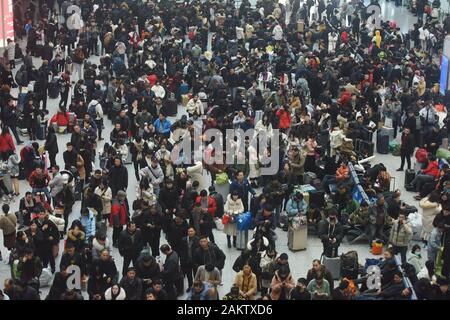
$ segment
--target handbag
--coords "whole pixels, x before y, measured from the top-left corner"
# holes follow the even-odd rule
[[[224,215],[223,215],[222,219],[222,223],[223,225],[227,225],[229,223],[230,217],[230,216],[226,214]]]

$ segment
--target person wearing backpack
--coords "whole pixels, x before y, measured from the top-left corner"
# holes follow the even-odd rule
[[[89,103],[88,108],[88,113],[92,119],[94,119],[98,132],[98,139],[99,141],[103,140],[102,136],[103,118],[103,110],[102,106],[98,100],[98,97],[94,95],[93,100]]]

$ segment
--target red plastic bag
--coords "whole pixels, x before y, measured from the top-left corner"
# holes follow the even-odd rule
[[[223,215],[222,219],[222,223],[223,225],[227,225],[229,223],[230,217],[230,216],[226,214],[224,215]]]
[[[415,156],[417,161],[417,162],[421,163],[425,163],[427,160],[427,156],[428,154],[426,150],[422,148],[419,148],[416,152]]]

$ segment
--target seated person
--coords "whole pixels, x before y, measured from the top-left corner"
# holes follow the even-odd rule
[[[322,218],[322,215],[320,210],[316,204],[314,203],[310,203],[309,207],[306,213],[308,221],[308,224],[311,225],[317,226],[318,222],[320,222]]]
[[[344,159],[341,164],[336,171],[335,175],[325,175],[323,178],[321,185],[322,189],[323,189],[329,192],[329,185],[342,182],[349,179],[350,175],[348,165],[348,160]]]
[[[303,194],[299,192],[298,192],[292,195],[291,196],[286,205],[286,210],[288,217],[293,217],[298,215],[302,215],[306,213],[308,206],[306,202],[305,202],[303,198]]]
[[[415,177],[411,182],[411,186],[414,187],[419,194],[416,196],[420,196],[420,189],[421,191],[423,185],[429,182],[433,182],[435,180],[439,179],[440,175],[439,169],[439,165],[435,155],[429,153],[428,158],[428,163],[427,167],[423,170],[419,171]]]
[[[404,202],[402,202],[400,198],[401,194],[400,190],[397,189],[391,197],[387,197],[386,199],[387,207],[387,212],[390,217],[397,220],[400,210],[405,210],[407,206]]]
[[[382,287],[374,292],[370,290],[372,292],[367,292],[362,295],[361,299],[386,300],[401,300],[406,299],[410,296],[411,292],[408,288],[406,288],[403,282],[403,273],[397,270],[394,274],[392,281],[386,284],[381,286]]]
[[[347,224],[348,220],[349,220],[349,216],[358,210],[360,206],[359,202],[355,199],[354,200],[351,194],[346,194],[345,197],[345,206],[343,210],[341,212],[341,220],[344,225]]]
[[[386,192],[390,190],[390,185],[391,175],[388,173],[386,168],[382,168],[377,177],[374,184],[375,187],[378,192]]]
[[[369,209],[369,205],[366,201],[362,201],[362,202],[359,208],[349,215],[348,223],[351,225],[356,225],[366,227],[369,221],[369,214],[368,216]]]
[[[331,293],[329,283],[326,279],[325,280],[322,273],[318,272],[313,280],[308,284],[307,289],[311,294],[313,300],[328,300],[330,296]]]

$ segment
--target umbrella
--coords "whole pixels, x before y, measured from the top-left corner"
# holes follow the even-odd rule
[[[75,13],[79,14],[80,16],[81,14],[81,10],[79,6],[75,5],[70,5],[67,9],[67,14],[70,15],[75,11]]]

